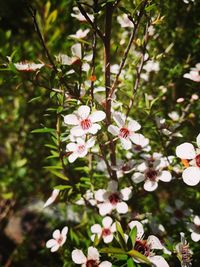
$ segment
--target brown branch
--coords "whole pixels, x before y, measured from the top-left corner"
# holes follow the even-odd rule
[[[120,65],[119,70],[112,85],[111,91],[109,97],[112,98],[112,96],[116,88],[118,83],[119,77],[124,66],[126,62],[126,60],[128,56],[130,49],[136,34],[137,34],[138,29],[139,25],[140,22],[144,13],[145,8],[147,3],[145,0],[140,10],[137,20],[136,24],[131,18],[132,23],[133,21],[134,27],[128,43],[127,47],[125,51],[122,59]]]
[[[77,0],[76,2],[78,7],[81,13],[85,18],[89,24],[90,24],[93,29],[98,35],[102,40],[104,43],[104,36],[100,29],[99,29],[89,17],[85,10],[82,6],[81,3],[80,4]]]

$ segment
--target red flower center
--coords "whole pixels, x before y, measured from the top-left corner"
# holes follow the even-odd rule
[[[83,153],[85,149],[85,145],[79,145],[78,148],[78,153]]]
[[[147,257],[150,255],[150,249],[149,245],[148,245],[146,240],[136,240],[135,244],[134,249]]]
[[[116,205],[119,201],[120,203],[120,197],[118,193],[113,193],[109,196],[109,200],[112,205]]]
[[[200,167],[200,154],[198,155],[197,155],[195,159],[196,163],[197,166]]]
[[[86,267],[98,267],[99,266],[96,260],[91,260],[93,259],[89,260],[88,260],[86,264]]]
[[[120,131],[120,135],[119,133],[120,137],[125,138],[126,138],[130,135],[130,131],[126,128],[121,128]]]
[[[61,235],[57,240],[58,244],[61,244],[63,240],[63,237]]]
[[[150,169],[146,171],[145,175],[146,179],[149,179],[151,181],[156,181],[157,180],[158,172],[157,171],[153,169]]]
[[[102,231],[102,236],[109,236],[111,234],[111,230],[108,228],[104,228]]]
[[[87,119],[82,120],[81,123],[80,123],[83,130],[88,130],[92,125],[92,124],[91,120],[87,118]]]

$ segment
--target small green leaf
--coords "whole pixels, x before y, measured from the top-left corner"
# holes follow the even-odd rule
[[[69,178],[68,178],[63,174],[54,170],[50,170],[51,173],[60,178],[64,180],[69,180]]]
[[[31,103],[36,101],[42,98],[40,97],[42,96],[37,96],[39,97],[32,98],[32,99],[27,102],[30,103]]]
[[[128,253],[124,250],[120,248],[111,247],[108,247],[100,249],[100,253],[111,254],[109,253],[114,254],[126,254]]]
[[[118,222],[116,222],[116,226],[118,239],[119,243],[122,248],[126,249],[127,245],[126,247],[126,243],[124,233],[120,223]]]
[[[136,266],[132,258],[129,258],[127,261],[127,267],[136,267]]]
[[[151,263],[147,257],[137,251],[133,249],[134,250],[130,250],[128,253],[128,255],[136,259],[149,265],[151,265]]]
[[[130,232],[128,239],[128,247],[131,248],[129,249],[134,248],[136,238],[137,232],[137,228],[135,227],[133,227]]]
[[[54,187],[54,189],[63,190],[71,188],[71,186],[67,185],[58,185]]]
[[[55,132],[55,129],[51,128],[43,127],[45,128],[36,129],[31,131],[31,133],[48,133]]]

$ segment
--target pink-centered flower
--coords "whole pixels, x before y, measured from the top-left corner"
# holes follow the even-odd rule
[[[94,146],[95,142],[95,139],[93,137],[86,141],[82,138],[80,138],[80,137],[76,139],[76,142],[72,142],[68,144],[67,143],[66,150],[67,152],[71,152],[71,153],[68,158],[69,162],[72,163],[78,158],[82,158],[86,156],[88,152],[89,149]]]
[[[114,236],[113,235],[114,232],[116,232],[116,226],[111,217],[107,216],[103,218],[102,222],[102,226],[99,224],[94,224],[91,228],[91,232],[94,234],[91,236],[91,240],[94,241],[95,237],[96,234],[100,240],[101,237],[102,238],[104,242],[104,243],[108,243],[112,242]]]
[[[191,80],[195,82],[200,82],[200,63],[197,63],[195,66],[195,68],[191,68],[189,73],[184,74],[183,77]]]
[[[107,214],[109,214],[114,210],[116,209],[118,213],[123,214],[127,213],[128,211],[128,206],[126,202],[124,202],[129,200],[132,194],[132,190],[129,188],[125,188],[119,191],[118,190],[118,183],[113,180],[108,183],[108,187],[107,190],[103,189],[100,189],[95,192],[95,199],[100,203],[96,206],[98,206],[100,215],[103,216]]]
[[[86,37],[90,30],[88,29],[85,30],[79,29],[76,33],[75,35],[70,35],[70,37],[75,38],[82,39]]]
[[[56,189],[54,189],[50,197],[48,198],[43,207],[45,208],[46,207],[52,204],[56,199],[59,194],[60,190]]]
[[[193,222],[194,223],[190,223],[189,226],[189,230],[191,233],[191,238],[194,242],[198,242],[200,239],[200,217],[196,215],[195,217],[194,215]]]
[[[59,229],[56,229],[53,233],[53,239],[49,239],[51,240],[47,241],[46,246],[47,248],[51,248],[51,252],[55,252],[56,251],[65,243],[67,236],[68,231],[68,227],[66,226],[62,229],[61,233]]]
[[[141,125],[136,121],[129,118],[127,119],[128,123],[126,123],[126,119],[124,115],[119,112],[115,112],[117,113],[114,113],[113,118],[117,125],[118,126],[113,125],[109,125],[108,130],[109,132],[115,136],[118,136],[124,149],[129,150],[132,146],[132,142],[137,145],[138,144],[140,144],[140,139],[143,138],[143,135],[136,133],[135,132],[139,130],[141,127]]]
[[[150,192],[156,190],[158,186],[158,181],[160,180],[164,182],[168,182],[171,181],[172,177],[170,172],[162,169],[165,165],[166,163],[162,161],[160,159],[158,160],[154,160],[152,161],[148,160],[140,164],[136,167],[137,171],[132,176],[132,181],[137,184],[144,181],[144,186],[143,186],[145,190]]]
[[[87,258],[81,250],[76,249],[72,251],[72,259],[74,263],[81,265],[81,267],[112,267],[112,264],[108,261],[106,261],[100,262],[100,256],[98,250],[94,247],[90,246],[88,249]]]
[[[183,181],[188,185],[193,186],[197,185],[200,181],[200,135],[199,133],[196,140],[198,148],[196,150],[193,145],[193,144],[186,142],[180,145],[176,148],[176,153],[177,157],[181,158],[183,165],[184,163],[185,169],[182,174]]]
[[[101,126],[96,122],[99,122],[105,119],[106,115],[105,112],[101,111],[95,111],[90,114],[90,107],[86,106],[87,105],[83,105],[79,107],[77,111],[72,114],[64,116],[64,120],[65,124],[70,125],[75,125],[70,131],[72,135],[77,136],[82,136],[88,133],[92,134],[96,134],[101,128]]]
[[[159,239],[155,236],[154,235],[150,235],[146,240],[143,239],[144,233],[143,225],[140,222],[136,221],[132,221],[129,223],[129,227],[132,229],[134,227],[136,227],[137,231],[136,239],[134,247],[134,249],[142,254],[147,257],[152,264],[156,267],[169,267],[169,266],[165,259],[161,256],[155,255],[154,250],[164,250],[165,248],[161,243]],[[134,259],[135,262],[138,262],[138,260]]]
[[[21,62],[17,63],[14,63],[15,68],[19,71],[24,72],[33,72],[38,70],[42,68],[43,66],[44,68],[44,64],[42,63],[40,63],[36,64],[38,63],[28,62]]]

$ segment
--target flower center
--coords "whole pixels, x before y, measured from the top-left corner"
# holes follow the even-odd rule
[[[140,145],[135,145],[134,148],[136,151],[141,151],[142,150],[142,146]]]
[[[116,205],[119,201],[120,203],[120,198],[118,193],[113,193],[109,196],[109,200],[112,205]]]
[[[153,169],[150,169],[146,171],[145,175],[146,179],[149,179],[151,181],[156,181],[157,180],[158,172],[157,171]]]
[[[126,128],[121,128],[120,131],[120,135],[119,133],[120,137],[125,138],[126,138],[130,135],[130,131]]]
[[[92,124],[91,120],[87,118],[87,119],[82,120],[81,123],[80,123],[83,130],[88,130],[92,125]]]
[[[102,231],[102,236],[109,236],[111,233],[110,229],[108,228],[104,228]]]
[[[78,153],[83,153],[85,149],[85,145],[79,145],[78,148]]]
[[[196,163],[197,166],[200,167],[200,154],[198,155],[197,155],[195,159]]]
[[[136,240],[134,248],[135,250],[146,256],[146,257],[150,255],[150,249],[149,245],[148,245],[146,240]]]
[[[63,240],[63,237],[61,235],[57,240],[58,244],[61,244]]]
[[[93,259],[89,260],[88,260],[86,264],[86,267],[98,267],[99,266],[96,260],[91,260]]]

